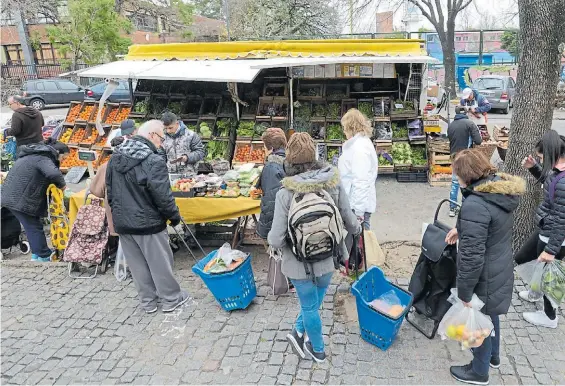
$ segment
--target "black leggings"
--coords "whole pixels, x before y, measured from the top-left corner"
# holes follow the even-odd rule
[[[539,235],[539,230],[536,230],[528,239],[514,257],[515,262],[519,265],[535,260],[536,260],[546,247],[546,243],[540,240]],[[547,296],[543,296],[544,304],[544,311],[551,321],[556,318],[556,312]],[[556,259],[561,260],[565,257],[565,247],[562,247],[559,253],[555,257]]]

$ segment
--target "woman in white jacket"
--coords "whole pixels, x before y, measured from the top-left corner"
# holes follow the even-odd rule
[[[348,195],[351,207],[365,229],[369,230],[371,214],[376,211],[376,189],[375,185],[378,172],[378,159],[375,148],[371,140],[372,128],[370,121],[358,109],[350,109],[342,118],[341,123],[347,140],[343,145],[338,165],[342,184]]]

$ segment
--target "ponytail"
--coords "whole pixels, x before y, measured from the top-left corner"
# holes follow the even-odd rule
[[[535,148],[538,153],[543,154],[542,177],[543,178],[547,177],[551,171],[558,162],[560,158],[565,157],[565,137],[560,135],[554,130],[549,129],[543,136],[541,140],[537,143]]]

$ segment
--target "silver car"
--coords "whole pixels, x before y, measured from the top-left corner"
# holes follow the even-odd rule
[[[508,114],[510,110],[513,106],[512,102],[515,92],[516,85],[514,79],[509,76],[488,75],[486,76],[481,76],[474,81],[472,87],[488,99],[491,105],[492,109],[501,109],[504,114]]]

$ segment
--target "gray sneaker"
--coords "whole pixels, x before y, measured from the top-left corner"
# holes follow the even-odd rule
[[[305,354],[303,349],[304,343],[304,333],[301,338],[294,327],[293,330],[286,336],[287,340],[290,344],[293,350],[299,357],[303,359],[305,358]]]
[[[184,304],[190,299],[191,299],[189,295],[188,294],[183,292],[183,299],[173,306],[163,307],[162,311],[165,313],[171,312],[175,310]]]

